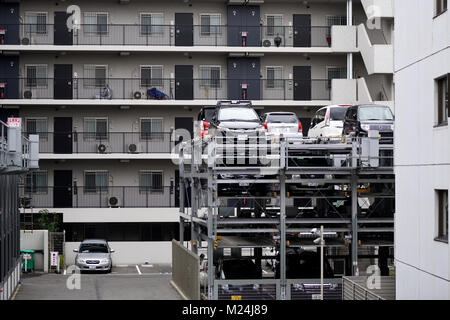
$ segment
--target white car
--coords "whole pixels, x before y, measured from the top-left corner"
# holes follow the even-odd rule
[[[291,112],[271,112],[263,115],[263,125],[266,130],[268,135],[274,135],[281,136],[289,138],[303,138],[302,126],[298,119],[296,114]]]
[[[352,105],[331,105],[322,108],[317,111],[315,115],[312,119],[308,134],[310,138],[333,138],[342,137],[343,123],[347,109]]]

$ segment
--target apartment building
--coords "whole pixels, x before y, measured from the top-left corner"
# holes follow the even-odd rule
[[[256,1],[218,0],[211,1],[187,0],[145,1],[141,0],[55,1],[3,1],[0,8],[0,88],[2,115],[20,115],[26,123],[26,132],[40,134],[40,171],[30,175],[23,181],[22,196],[26,198],[24,210],[46,209],[63,212],[68,252],[84,238],[108,238],[116,251],[116,263],[170,262],[170,239],[178,236],[178,173],[172,152],[183,130],[192,135],[193,123],[200,108],[225,99],[249,99],[260,114],[272,111],[292,111],[298,115],[306,135],[312,116],[318,108],[334,103],[378,103],[393,106],[393,1],[379,0],[309,0],[260,0]],[[69,264],[73,256],[65,259]]]
[[[448,242],[448,191],[450,187],[450,149],[448,148],[450,139],[448,104],[448,96],[450,81],[450,17],[447,0],[396,0],[395,5],[396,32],[395,43],[396,127],[395,135],[396,194],[395,238],[396,268],[396,293],[398,299],[450,299],[450,248]]]

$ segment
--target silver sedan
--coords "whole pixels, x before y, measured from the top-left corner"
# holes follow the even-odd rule
[[[77,254],[75,258],[75,262],[76,266],[80,268],[81,271],[103,271],[110,272],[112,268],[112,263],[111,254],[115,251],[110,248],[108,242],[105,240],[84,240],[80,245],[79,249],[73,249]]]

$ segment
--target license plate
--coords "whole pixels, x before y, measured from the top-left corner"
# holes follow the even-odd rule
[[[240,141],[244,141],[248,139],[248,136],[246,135],[238,135],[238,140]]]
[[[240,181],[239,186],[249,186],[250,184],[245,182],[241,182]]]
[[[95,266],[89,266],[89,269],[95,269],[97,267]]]
[[[319,184],[317,183],[308,183],[308,186],[311,187],[318,187]]]

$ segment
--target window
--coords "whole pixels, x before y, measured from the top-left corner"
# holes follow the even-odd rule
[[[102,88],[106,86],[107,70],[107,66],[103,65],[85,65],[84,68],[84,86],[87,87],[91,87]]]
[[[108,14],[106,13],[99,13],[87,12],[84,17],[85,19],[85,30],[84,28],[85,33],[95,35],[106,35],[108,32]]]
[[[329,89],[331,89],[332,79],[345,79],[347,76],[347,68],[345,67],[327,67],[328,90]]]
[[[164,33],[163,30],[163,14],[161,13],[141,13],[140,16],[140,22],[141,26],[140,29],[141,35],[161,35]]]
[[[43,12],[26,12],[25,15],[25,34],[46,34],[47,32],[47,13]]]
[[[447,0],[435,0],[436,6],[436,16],[437,16],[447,11],[447,4],[448,6]]]
[[[84,178],[84,186],[85,184],[84,191],[86,193],[94,193],[100,191],[100,192],[104,192],[108,190],[108,171],[85,171]]]
[[[441,240],[448,241],[448,229],[449,225],[448,220],[449,215],[448,214],[448,190],[436,190],[438,210],[437,209],[438,219],[438,234],[436,240]]]
[[[447,125],[448,123],[449,112],[448,111],[448,101],[449,85],[450,73],[448,76],[440,79],[436,79],[437,91],[437,125]]]
[[[221,34],[221,15],[219,14],[201,14],[200,16],[201,30],[201,35],[204,36],[216,35]]]
[[[47,119],[45,118],[27,118],[26,121],[26,132],[29,134],[38,134],[40,139],[47,139]]]
[[[327,27],[328,25],[327,35],[325,36],[330,37],[331,35],[331,27],[334,25],[346,25],[347,23],[347,18],[344,16],[328,16],[326,17],[327,21]]]
[[[47,181],[47,171],[34,171],[36,172],[31,172],[26,174],[25,179],[25,192],[28,193],[47,193],[48,182]]]
[[[161,140],[164,138],[163,135],[163,119],[161,118],[144,118],[140,120],[140,136],[141,140],[154,140],[158,139]]]
[[[266,88],[271,89],[280,89],[284,88],[283,73],[283,67],[279,66],[275,66],[277,67],[267,67],[266,70],[266,77],[267,79],[266,84]]]
[[[140,67],[141,79],[141,87],[147,88],[150,87],[164,87],[163,78],[163,66],[142,66]]]
[[[84,132],[85,130],[84,137],[85,139],[106,140],[108,139],[108,120],[105,118],[85,118],[84,121]]]
[[[218,66],[200,66],[200,87],[219,88],[221,87],[221,68]]]
[[[26,83],[27,87],[31,88],[40,87],[46,87],[47,85],[47,65],[26,65],[25,70],[26,68]]]
[[[266,32],[266,36],[280,36],[284,35],[283,19],[283,15],[266,15],[266,21],[267,25]]]
[[[140,189],[139,187],[140,192],[158,191],[161,192],[163,191],[163,172],[157,171],[140,171],[139,174],[139,178],[140,184],[139,182]]]

